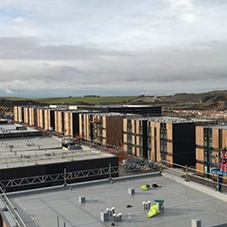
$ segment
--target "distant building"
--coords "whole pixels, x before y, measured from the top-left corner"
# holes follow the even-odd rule
[[[151,105],[78,105],[77,108],[79,110],[83,110],[94,111],[104,113],[113,113],[131,114],[135,114],[143,116],[161,116],[162,114],[162,108],[161,106]]]

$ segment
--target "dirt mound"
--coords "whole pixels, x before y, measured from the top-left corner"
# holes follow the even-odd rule
[[[227,101],[227,91],[210,91],[212,92],[202,93],[196,93],[198,94],[192,93],[178,93],[170,97],[168,100],[174,101],[180,103],[202,103],[213,104],[222,101],[224,102]]]
[[[227,102],[223,103],[219,105],[218,104],[217,110],[222,111],[227,110]]]
[[[220,102],[226,102],[227,100],[224,96],[209,96],[207,97],[206,98],[206,102],[205,100],[202,102],[208,105],[213,104],[218,104]]]
[[[168,99],[169,101],[180,102],[186,102],[184,103],[193,102],[199,102],[199,99],[198,94],[190,93],[178,93],[174,95]]]

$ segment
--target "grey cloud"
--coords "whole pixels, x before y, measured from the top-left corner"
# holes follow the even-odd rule
[[[165,84],[174,82],[184,85],[191,82],[203,83],[203,81],[214,83],[218,81],[226,82],[227,78],[226,76],[227,68],[226,64],[227,56],[227,43],[220,43],[211,48],[207,48],[205,44],[203,49],[196,49],[196,44],[194,49],[171,48],[157,49],[156,51],[132,52],[131,56],[129,51],[121,52],[118,56],[115,51],[111,56],[111,50],[105,50],[105,53],[101,50],[95,49],[95,53],[91,54],[90,52],[84,53],[86,61],[83,65],[77,63],[77,58],[68,65],[66,60],[64,65],[51,59],[53,63],[48,63],[48,67],[43,63],[34,67],[30,66],[26,67],[26,61],[20,68],[16,69],[0,70],[1,82],[13,81],[19,79],[28,83],[35,83],[33,79],[38,79],[45,87],[62,87],[97,86],[99,90],[110,84],[114,87],[123,87],[128,83],[157,84],[161,87]],[[102,57],[98,57],[98,53],[102,53]]]
[[[43,46],[39,45],[39,44],[35,38],[25,38],[21,37],[19,38],[5,37],[0,39],[0,48],[1,50],[0,55],[0,59],[9,59],[14,60],[12,59],[41,60],[64,60],[85,59],[100,56],[112,56],[125,55],[130,56],[130,51],[125,52],[118,50],[108,50],[101,48],[97,45],[92,44],[84,45],[59,45],[54,46],[49,45]]]

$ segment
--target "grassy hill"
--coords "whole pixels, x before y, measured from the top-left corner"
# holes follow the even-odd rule
[[[41,103],[52,104],[109,104],[126,103],[130,102],[138,98],[137,96],[110,96],[102,97],[91,96],[87,97],[62,97],[42,98],[36,98],[30,99],[15,97],[7,97],[1,98],[11,101],[20,101],[30,100]]]
[[[227,110],[227,90],[221,90],[219,91],[213,91],[202,93],[178,93],[171,96],[110,96],[101,97],[97,96],[73,97],[59,97],[37,98],[29,99],[25,98],[15,97],[8,97],[0,98],[0,103],[6,104],[4,103],[8,102],[10,106],[16,105],[20,105],[17,103],[21,102],[22,105],[36,105],[36,103],[44,105],[49,104],[120,104],[124,103],[135,104],[155,104],[159,103],[161,105],[167,105],[165,106],[174,105],[177,109],[178,107],[182,108],[182,106],[186,108],[197,109],[206,109]]]

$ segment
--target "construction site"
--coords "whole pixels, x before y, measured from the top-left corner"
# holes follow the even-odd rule
[[[59,227],[74,226],[164,226],[209,227],[213,226],[220,227],[227,226],[226,221],[227,213],[220,210],[219,207],[225,207],[227,202],[226,187],[226,177],[227,173],[224,163],[227,159],[220,152],[225,145],[225,127],[220,128],[216,121],[204,120],[184,120],[176,118],[150,117],[144,117],[119,113],[102,113],[72,110],[57,107],[53,108],[33,107],[16,107],[16,114],[15,123],[3,121],[1,125],[0,154],[0,183],[1,197],[0,204],[1,210],[0,226],[9,227],[13,226],[22,227],[55,226]],[[180,158],[181,149],[176,150],[177,144],[187,144],[190,140],[190,151],[193,164],[187,159],[183,162],[175,162],[176,152]],[[209,169],[200,168],[202,160],[198,158],[212,146],[217,153],[208,153],[213,155],[209,161],[204,158],[203,163],[209,163]],[[216,147],[217,141],[204,129],[202,134],[199,128],[208,126],[222,131],[217,134],[220,146]],[[170,147],[173,151],[171,155],[173,159],[163,158],[165,153],[169,155]],[[129,149],[134,142],[135,152]],[[165,147],[163,143],[172,144]],[[135,137],[129,141],[130,135]],[[123,144],[127,144],[126,151]]]

